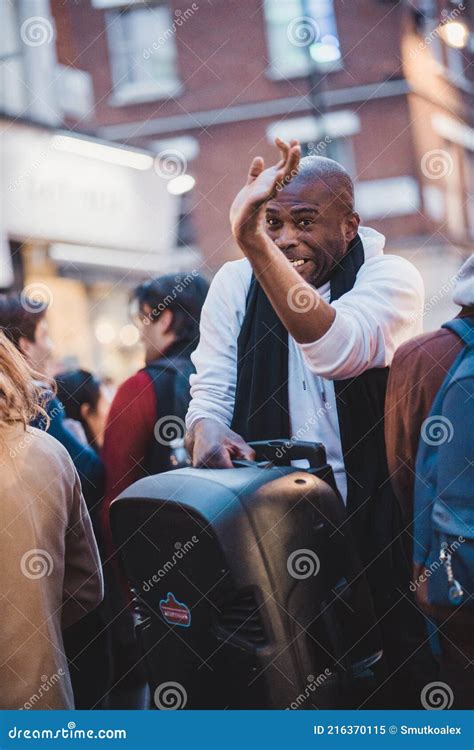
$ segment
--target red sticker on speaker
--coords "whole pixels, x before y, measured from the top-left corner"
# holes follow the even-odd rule
[[[177,625],[185,627],[189,627],[191,623],[191,613],[189,608],[185,604],[178,601],[172,593],[168,591],[167,598],[160,601],[160,609],[166,622],[173,625]]]

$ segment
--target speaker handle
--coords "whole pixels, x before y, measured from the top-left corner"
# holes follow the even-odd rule
[[[305,441],[295,441],[288,439],[276,439],[265,441],[253,441],[248,444],[255,450],[257,462],[268,461],[275,465],[288,465],[292,461],[304,459],[308,460],[310,468],[316,468],[327,465],[325,446],[321,443]]]

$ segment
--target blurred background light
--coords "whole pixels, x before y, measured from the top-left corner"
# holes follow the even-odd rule
[[[169,192],[173,195],[181,195],[190,191],[194,187],[195,183],[195,178],[188,174],[184,174],[178,176],[171,180],[169,182],[167,186]]]
[[[92,141],[70,136],[56,135],[51,138],[51,144],[54,149],[80,155],[123,166],[129,167],[141,170],[146,170],[152,167],[153,163],[153,158],[148,154],[133,150],[115,147]]]
[[[445,23],[440,26],[440,34],[445,42],[451,47],[458,49],[463,49],[467,45],[469,37],[469,31],[467,25],[462,22],[453,20]]]
[[[96,338],[101,344],[109,344],[113,342],[115,338],[116,334],[115,329],[111,322],[107,320],[101,320],[97,322],[94,330]]]

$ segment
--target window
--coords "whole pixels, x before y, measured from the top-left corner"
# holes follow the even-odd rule
[[[176,28],[167,6],[136,5],[107,11],[107,29],[114,89],[113,102],[119,105],[154,100],[178,93],[180,88],[176,65],[177,61],[175,34]]]
[[[22,114],[28,103],[27,89],[24,82],[24,69],[22,55],[22,49],[15,11],[13,4],[7,3],[3,8],[4,14],[0,28],[0,108],[4,111],[14,115]]]
[[[337,31],[333,0],[267,0],[264,5],[267,24],[267,34],[270,59],[270,76],[278,78],[307,75],[311,64],[323,71],[340,68],[341,64],[341,55]]]

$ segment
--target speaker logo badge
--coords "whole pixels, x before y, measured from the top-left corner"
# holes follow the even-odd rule
[[[178,601],[172,592],[168,592],[166,599],[160,600],[160,609],[164,619],[167,623],[184,627],[189,627],[191,623],[191,613],[189,608],[185,604]]]

